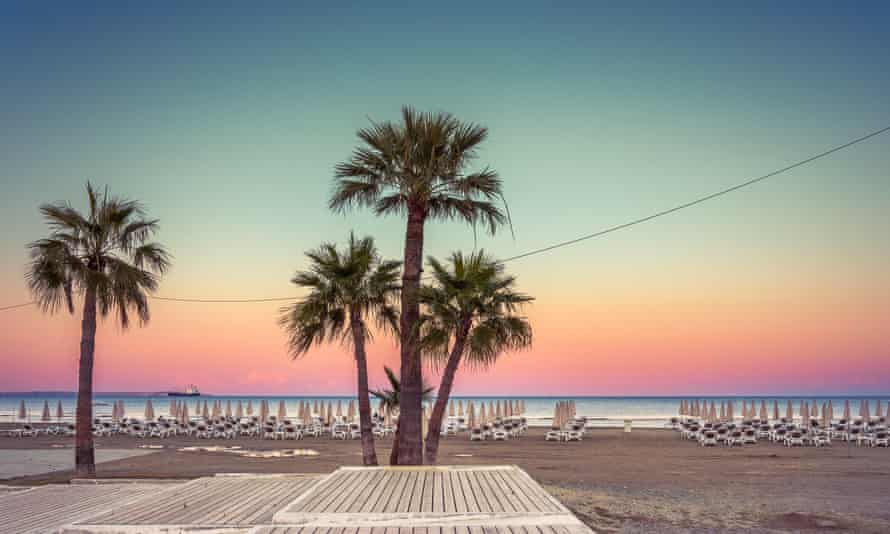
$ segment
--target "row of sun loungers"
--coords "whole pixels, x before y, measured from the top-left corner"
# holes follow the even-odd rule
[[[545,441],[567,442],[572,441],[581,441],[585,433],[585,429],[587,424],[587,418],[583,417],[578,417],[573,420],[562,427],[554,427],[545,434]]]
[[[525,418],[515,418],[497,419],[492,423],[479,426],[470,429],[469,434],[470,441],[504,441],[526,434],[528,427]],[[453,428],[447,428],[443,430],[443,435],[454,435],[459,432]]]
[[[702,446],[725,446],[729,447],[751,445],[761,442],[777,443],[787,447],[804,446],[824,447],[832,445],[832,439],[848,442],[855,442],[856,446],[890,447],[890,438],[884,417],[869,421],[856,420],[852,421],[841,420],[824,429],[817,420],[811,420],[804,426],[787,419],[772,423],[755,419],[743,421],[739,424],[727,422],[704,422],[694,419],[681,420],[675,417],[671,423],[684,439],[695,441]]]

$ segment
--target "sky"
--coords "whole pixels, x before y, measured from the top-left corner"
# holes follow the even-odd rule
[[[883,2],[685,3],[565,3],[553,8],[536,3],[336,3],[264,3],[261,10],[207,3],[40,2],[6,6],[0,27],[0,307],[30,300],[23,278],[27,243],[47,234],[38,205],[63,200],[85,209],[86,180],[143,202],[162,227],[159,237],[176,258],[157,295],[190,298],[300,297],[288,279],[308,264],[302,253],[324,241],[344,241],[350,231],[374,236],[384,256],[401,259],[405,221],[360,211],[337,215],[326,208],[336,166],[357,144],[355,131],[373,121],[397,119],[401,105],[454,114],[491,130],[477,161],[499,171],[516,231],[479,236],[478,246],[502,258],[619,224],[761,175],[890,124],[890,6]],[[608,236],[506,264],[522,290],[537,298],[525,311],[535,330],[532,350],[505,355],[493,369],[460,373],[455,394],[595,395],[884,394],[890,386],[890,133],[741,191]],[[356,390],[351,353],[338,345],[320,347],[292,362],[276,320],[280,303],[204,304],[152,301],[150,325],[122,331],[111,320],[99,324],[94,388],[99,391],[163,391],[196,382],[207,393],[346,394]],[[75,390],[81,318],[27,307],[0,313],[0,391]],[[432,222],[426,228],[426,254],[439,257],[475,246],[472,229],[458,223]],[[383,364],[397,365],[397,342],[380,335],[369,348],[371,386],[384,384]]]

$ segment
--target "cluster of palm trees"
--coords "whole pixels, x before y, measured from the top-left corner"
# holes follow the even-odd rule
[[[335,187],[328,206],[336,212],[368,207],[377,214],[407,217],[403,261],[382,260],[372,238],[350,235],[344,250],[328,242],[306,253],[311,266],[297,273],[291,281],[309,293],[296,303],[281,310],[280,324],[287,334],[290,354],[297,358],[317,344],[337,340],[352,346],[357,367],[359,408],[364,464],[377,464],[372,431],[366,351],[372,333],[397,335],[400,343],[400,365],[397,397],[399,410],[398,429],[390,460],[392,464],[416,465],[436,462],[439,433],[431,430],[424,444],[422,433],[422,402],[428,392],[422,378],[425,361],[443,370],[430,423],[432,430],[440,427],[457,370],[463,365],[488,366],[502,353],[531,345],[531,326],[519,311],[532,298],[515,291],[515,279],[505,274],[503,266],[481,251],[465,255],[457,251],[445,263],[428,257],[433,281],[422,286],[424,227],[427,220],[460,220],[493,233],[509,222],[499,176],[491,168],[469,169],[488,133],[485,127],[460,121],[448,113],[422,113],[405,106],[400,121],[376,123],[357,132],[360,143],[349,159],[335,167]],[[89,213],[82,214],[67,204],[44,205],[40,209],[51,230],[50,237],[29,244],[32,258],[26,277],[32,293],[45,311],[54,312],[64,303],[73,314],[74,294],[83,297],[83,319],[77,412],[76,475],[95,476],[92,435],[92,372],[97,315],[116,314],[122,327],[127,327],[134,312],[142,323],[149,321],[148,293],[154,291],[171,258],[161,245],[151,241],[159,222],[147,219],[140,203],[100,194],[88,183]]]

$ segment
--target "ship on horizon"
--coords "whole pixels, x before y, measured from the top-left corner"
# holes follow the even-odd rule
[[[167,393],[168,396],[186,396],[191,397],[196,396],[200,396],[201,394],[197,386],[193,384],[189,384],[183,391],[172,391]]]

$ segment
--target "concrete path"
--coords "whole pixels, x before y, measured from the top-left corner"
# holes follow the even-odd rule
[[[0,449],[0,480],[41,474],[56,471],[70,470],[74,468],[74,451],[70,448],[61,448],[59,449]],[[157,451],[146,449],[96,449],[96,461],[99,463],[152,453]]]

